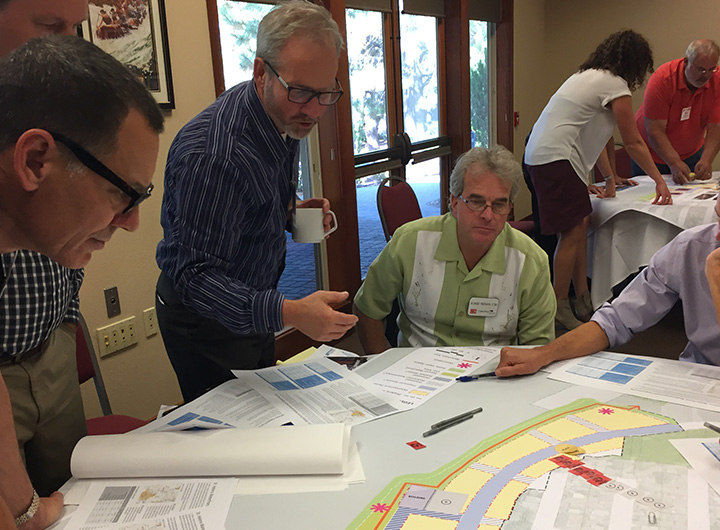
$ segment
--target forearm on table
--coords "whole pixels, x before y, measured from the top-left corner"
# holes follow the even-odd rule
[[[639,140],[625,143],[625,149],[634,161],[657,183],[664,181],[652,158],[645,142],[640,137]]]
[[[711,166],[720,149],[720,123],[712,123],[708,125],[705,138],[703,153],[701,158],[701,162],[705,162],[706,164]]]
[[[595,322],[591,321],[559,337],[549,344],[545,346],[540,346],[534,350],[541,356],[545,365],[549,364],[556,361],[585,356],[606,349],[609,345],[608,337],[599,325]]]
[[[4,380],[0,375],[0,456],[0,495],[5,501],[12,515],[16,517],[25,512],[29,505],[33,494],[33,487],[26,471],[19,453],[10,400]]]
[[[598,168],[603,177],[613,176],[615,173],[607,152],[607,147],[602,150],[598,158],[597,163]]]
[[[356,328],[359,340],[366,354],[376,354],[384,352],[391,347],[389,342],[385,335],[385,323],[381,320],[372,319],[361,311],[353,303],[353,313],[358,317],[358,321]]]
[[[664,126],[660,126],[646,125],[648,136],[648,142],[652,148],[668,166],[675,166],[683,162],[680,156],[672,145],[666,133]],[[647,124],[652,120],[645,120]],[[639,165],[639,160],[635,160]]]

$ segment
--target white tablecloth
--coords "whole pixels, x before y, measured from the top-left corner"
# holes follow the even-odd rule
[[[588,232],[588,276],[592,278],[592,302],[595,309],[611,298],[613,287],[648,263],[653,254],[683,230],[694,226],[715,222],[717,218],[714,212],[715,200],[720,172],[714,172],[711,181],[696,181],[688,185],[678,186],[666,175],[666,181],[673,196],[674,204],[670,206],[660,206],[651,204],[654,196],[655,184],[649,176],[635,177],[639,185],[619,191],[616,197],[611,199],[591,198],[593,210],[590,219],[590,228]],[[713,189],[706,188],[710,182]]]

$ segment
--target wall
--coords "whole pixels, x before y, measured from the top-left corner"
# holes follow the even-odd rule
[[[159,156],[154,178],[155,188],[152,198],[142,204],[140,229],[133,233],[118,231],[105,249],[96,253],[86,269],[85,281],[80,293],[82,311],[86,319],[97,349],[95,329],[133,315],[137,317],[138,345],[100,359],[100,366],[114,412],[144,418],[154,417],[160,403],[179,403],[181,397],[174,374],[165,353],[160,334],[145,339],[142,310],[154,306],[154,290],[159,270],[155,262],[155,247],[163,235],[159,221],[163,184],[163,173],[167,152],[174,137],[181,127],[215,99],[208,31],[206,5],[203,0],[166,0],[168,34],[176,110],[166,112],[165,130],[160,139]],[[122,314],[108,320],[104,302],[103,290],[111,286],[118,286]],[[87,381],[82,388],[87,417],[101,415],[92,383]]]
[[[548,99],[543,88],[545,73],[545,0],[515,0],[514,7],[514,110],[520,113],[520,123],[514,132],[514,152],[518,161],[522,160],[525,139]],[[531,213],[530,195],[523,182],[522,188],[515,201],[515,219],[521,219]]]

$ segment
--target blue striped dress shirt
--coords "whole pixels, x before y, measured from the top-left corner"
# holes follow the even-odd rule
[[[165,235],[158,245],[156,259],[161,270],[173,281],[177,293],[187,308],[199,315],[215,319],[235,333],[250,334],[279,331],[283,326],[281,311],[284,298],[275,288],[284,268],[286,245],[285,229],[295,190],[295,157],[299,142],[288,137],[284,139],[264,109],[253,84],[250,80],[225,92],[210,106],[184,126],[173,141],[166,164],[161,220]]]

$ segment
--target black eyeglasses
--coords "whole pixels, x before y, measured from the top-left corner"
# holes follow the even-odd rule
[[[335,81],[340,90],[332,91],[315,91],[304,88],[295,87],[288,85],[285,81],[272,66],[269,62],[264,61],[270,70],[277,78],[287,91],[287,99],[291,102],[299,104],[308,104],[313,98],[317,97],[319,104],[325,106],[331,106],[335,104],[344,93],[337,77]]]
[[[152,183],[141,193],[136,190],[81,146],[67,137],[59,133],[55,133],[48,131],[56,141],[66,146],[79,161],[89,169],[99,176],[112,184],[126,194],[130,199],[129,205],[121,212],[125,214],[133,210],[142,202],[150,196],[154,186]]]
[[[491,203],[482,197],[466,199],[461,195],[457,197],[462,200],[467,206],[471,210],[475,212],[482,213],[489,207],[491,208],[492,212],[498,215],[506,215],[510,212],[511,206],[510,201],[495,201]]]

